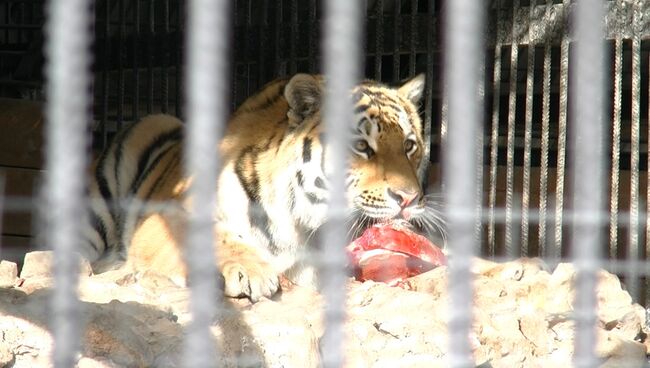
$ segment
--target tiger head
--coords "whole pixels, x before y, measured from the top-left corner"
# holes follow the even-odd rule
[[[422,124],[418,111],[424,88],[424,76],[420,75],[395,88],[372,81],[364,81],[352,89],[351,96],[354,101],[354,119],[351,123],[351,136],[349,151],[349,168],[347,174],[347,195],[351,211],[363,221],[353,223],[360,230],[363,224],[397,218],[426,224],[427,220],[422,220],[426,207],[422,188],[418,177],[419,167],[423,165],[424,145],[422,134]],[[284,92],[289,107],[288,120],[304,126],[308,120],[315,124],[306,124],[311,134],[309,151],[322,153],[325,164],[322,170],[311,170],[306,167],[301,172],[306,190],[313,198],[327,199],[327,173],[334,169],[327,166],[327,144],[323,140],[324,124],[319,124],[323,82],[319,77],[300,74],[293,77],[286,86]],[[319,176],[324,171],[324,177]]]

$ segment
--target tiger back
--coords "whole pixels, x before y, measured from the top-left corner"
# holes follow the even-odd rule
[[[317,279],[314,265],[308,256],[313,245],[312,235],[326,220],[329,195],[329,177],[332,172],[321,112],[325,83],[321,76],[298,74],[290,79],[273,81],[247,100],[232,115],[219,148],[222,164],[216,185],[217,199],[215,211],[215,256],[215,260],[225,280],[225,294],[234,297],[245,296],[254,301],[277,292],[279,275],[283,274],[298,284],[314,285]],[[168,116],[158,115],[146,118],[120,133],[99,160],[91,189],[95,196],[103,199],[93,206],[93,226],[88,237],[91,245],[87,255],[99,270],[122,260],[135,269],[152,269],[171,276],[182,283],[187,274],[182,255],[187,209],[186,191],[191,182],[182,169],[182,122]],[[350,93],[355,105],[354,119],[349,126],[351,141],[346,179],[351,231],[359,230],[370,223],[395,218],[425,222],[426,206],[417,173],[422,162],[423,150],[422,127],[417,107],[424,87],[423,76],[419,76],[396,88],[371,81],[360,82]],[[144,209],[151,203],[171,203],[172,210]]]

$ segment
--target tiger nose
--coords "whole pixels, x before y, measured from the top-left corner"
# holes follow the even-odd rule
[[[400,190],[394,190],[388,189],[387,191],[389,196],[392,198],[403,208],[407,207],[410,204],[417,198],[419,197],[419,192],[415,191],[415,192]]]

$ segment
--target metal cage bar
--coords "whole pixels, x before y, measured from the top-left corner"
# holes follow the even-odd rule
[[[258,47],[261,51],[265,49],[265,45],[269,42],[270,32],[269,20],[270,16],[268,12],[268,0],[263,0],[262,5],[261,18],[259,26],[259,42]],[[268,61],[266,53],[262,51],[258,55],[258,78],[257,85],[262,85],[266,80],[266,69]],[[247,87],[247,96],[253,93],[250,82]]]
[[[647,174],[647,171],[650,170],[650,124],[648,124],[648,135],[647,153],[646,180],[646,209],[645,214],[646,218],[645,231],[645,251],[646,259],[650,259],[650,216],[648,216],[648,212],[650,209],[650,178]],[[646,290],[646,294],[645,303],[646,307],[650,307],[650,275],[645,275],[644,289]],[[648,74],[650,77],[650,57],[648,63]],[[650,103],[648,103],[648,115],[650,119]],[[648,98],[650,101],[650,96]]]
[[[184,152],[187,171],[194,178],[188,193],[192,203],[202,204],[192,207],[189,218],[189,227],[185,257],[188,266],[189,282],[191,291],[190,308],[192,319],[188,327],[184,360],[189,367],[213,367],[214,343],[210,327],[219,298],[217,292],[215,258],[206,255],[214,254],[214,238],[213,227],[215,194],[218,164],[214,149],[217,145],[229,110],[227,102],[228,82],[229,39],[230,27],[228,15],[230,8],[228,0],[219,1],[209,0],[193,0],[188,2],[188,40],[186,78],[188,87],[187,98],[188,108],[187,141]]]
[[[53,362],[55,367],[70,367],[74,365],[80,346],[80,305],[77,298],[78,260],[75,254],[80,247],[82,226],[85,210],[83,199],[86,186],[85,177],[79,173],[85,172],[87,156],[85,151],[89,141],[87,125],[90,119],[88,115],[91,97],[88,93],[91,79],[90,72],[91,59],[90,50],[91,35],[87,32],[91,23],[90,3],[84,0],[58,1],[47,2],[47,21],[45,25],[46,42],[44,51],[47,58],[45,73],[47,78],[46,91],[48,101],[45,113],[47,118],[46,135],[46,170],[44,175],[43,202],[40,207],[41,219],[44,223],[45,237],[54,249],[53,263],[54,285],[52,300],[52,326],[54,343]]]
[[[133,2],[134,12],[133,34],[132,47],[132,60],[131,60],[133,72],[133,76],[132,83],[133,81],[132,102],[132,118],[135,122],[139,119],[140,111],[140,93],[139,89],[140,81],[140,69],[139,65],[140,61],[139,54],[139,46],[138,41],[140,38],[141,31],[140,20],[141,13],[140,0]]]
[[[147,109],[147,114],[153,114],[155,97],[154,93],[154,59],[155,55],[154,48],[156,44],[154,37],[155,33],[155,0],[149,0],[147,18],[148,33],[147,57]]]
[[[270,31],[273,37],[273,43],[272,62],[273,67],[271,70],[272,75],[270,77],[281,75],[285,74],[281,64],[283,51],[281,51],[281,41],[283,36],[281,30],[283,14],[283,10],[282,8],[284,1],[280,0],[270,3],[275,3],[273,18],[269,17],[271,21],[270,26],[271,26]]]
[[[416,51],[417,29],[417,12],[418,0],[411,0],[410,3],[411,10],[410,17],[410,36],[408,64],[409,65],[408,70],[409,76],[415,75],[416,71]]]
[[[118,124],[118,128],[122,126],[124,122],[125,85],[125,69],[126,47],[119,47],[117,53],[118,57],[117,94],[117,115],[116,120]],[[119,0],[117,5],[119,17],[118,24],[118,40],[117,38],[118,45],[123,45],[126,37],[126,9],[125,0]]]
[[[522,197],[521,239],[520,247],[522,256],[526,256],[530,253],[529,244],[529,217],[530,207],[531,167],[532,133],[533,117],[533,101],[535,78],[534,68],[535,64],[535,45],[529,45],[527,49],[527,55],[525,105],[524,148],[523,170]],[[533,3],[529,3],[529,17],[533,18],[536,7]],[[529,31],[529,38],[532,38],[532,28]]]
[[[497,251],[496,246],[496,221],[495,217],[498,173],[498,150],[499,128],[499,113],[501,93],[500,83],[501,79],[502,39],[502,31],[499,26],[497,30],[496,40],[494,48],[494,65],[492,90],[493,94],[490,146],[489,194],[488,195],[489,218],[487,228],[487,252],[489,256],[495,256]],[[497,8],[501,9],[500,5],[502,0],[497,0]]]
[[[163,44],[164,50],[162,56],[162,66],[160,69],[160,74],[161,84],[160,88],[161,110],[162,113],[169,113],[170,105],[169,107],[170,97],[170,79],[169,77],[170,53],[171,55],[169,38],[170,30],[170,17],[169,0],[164,0],[163,5],[163,16],[164,38]]]
[[[610,202],[609,255],[610,259],[616,259],[618,251],[618,245],[619,221],[618,217],[619,213],[619,198],[620,176],[621,113],[622,89],[622,47],[622,40],[618,37],[615,41],[614,60],[614,98],[612,141],[611,157]]]
[[[601,257],[600,245],[604,211],[604,79],[605,71],[603,39],[603,2],[599,0],[584,0],[577,4],[575,16],[575,83],[571,86],[572,138],[573,165],[572,167],[573,195],[572,240],[573,259],[576,269],[576,284],[575,307],[576,329],[574,363],[578,367],[595,367],[600,363],[596,355],[596,339],[597,307],[596,288],[598,280],[597,275]]]
[[[628,255],[627,259],[635,261],[640,258],[639,235],[639,180],[640,174],[639,170],[640,158],[640,88],[641,74],[640,70],[641,46],[640,31],[637,26],[639,16],[638,11],[634,11],[633,22],[635,25],[632,40],[632,81],[631,92],[632,104],[630,148],[630,221],[628,233]],[[628,286],[628,290],[634,301],[638,300],[640,295],[639,284],[639,269],[630,266],[625,274]],[[637,8],[636,2],[633,6]]]
[[[543,257],[548,255],[548,250],[547,243],[550,238],[547,234],[548,193],[549,163],[550,118],[550,109],[551,71],[551,45],[550,40],[546,40],[544,47],[544,54],[542,82],[542,102],[541,141],[540,154],[541,158],[540,167],[539,216],[540,214],[540,221],[538,227],[539,254]],[[545,16],[549,17],[551,12],[552,0],[546,0]]]
[[[290,75],[297,73],[298,69],[298,55],[297,51],[298,27],[298,0],[291,0],[290,3],[290,51],[289,66],[288,70]]]
[[[338,367],[343,365],[344,360],[342,355],[346,297],[345,253],[344,249],[346,242],[345,220],[346,216],[345,179],[346,154],[349,139],[347,125],[353,119],[353,108],[349,94],[355,83],[361,77],[359,46],[361,42],[361,2],[345,0],[331,0],[326,3],[323,42],[324,69],[327,80],[327,90],[324,103],[324,118],[329,149],[331,153],[330,163],[335,170],[329,179],[330,196],[329,200],[328,221],[323,230],[327,233],[327,244],[322,244],[319,256],[319,270],[321,290],[326,302],[324,316],[326,328],[321,340],[322,362],[323,367]]]
[[[400,79],[400,60],[401,44],[400,46],[402,32],[401,25],[401,1],[393,1],[393,21],[394,19],[392,34],[393,32],[392,69],[392,79],[394,83]]]
[[[384,0],[377,0],[375,4],[375,25],[376,29],[375,38],[375,47],[374,68],[374,72],[373,77],[378,80],[381,80],[382,76],[382,62],[384,39],[384,15],[383,17]]]
[[[102,78],[102,93],[101,116],[100,120],[102,129],[102,147],[106,147],[108,144],[108,133],[107,124],[108,120],[109,98],[110,91],[109,84],[110,75],[109,64],[108,62],[103,63]],[[103,31],[105,39],[106,40],[102,51],[104,60],[108,60],[111,54],[110,43],[110,17],[109,4],[108,0],[104,0],[103,3],[105,7],[105,11],[103,19],[104,23]]]
[[[4,214],[5,204],[5,200],[6,192],[5,194],[6,184],[6,177],[4,172],[0,171],[0,220]],[[3,256],[2,247],[3,247],[2,238],[0,238],[0,258],[1,260]],[[0,234],[2,234],[2,231],[3,221],[0,221]]]
[[[428,9],[426,14],[427,24],[426,51],[426,68],[425,94],[426,98],[424,104],[424,129],[423,133],[424,141],[424,157],[422,158],[431,162],[432,152],[432,139],[433,131],[432,127],[433,117],[433,86],[434,82],[433,67],[434,59],[433,55],[435,39],[434,29],[435,16],[435,0],[427,0]],[[420,177],[425,181],[424,185],[428,185],[428,174],[426,165],[423,165],[424,172],[420,173]]]
[[[518,27],[513,26],[512,29],[513,37],[513,41],[510,46],[510,67],[509,80],[508,103],[507,128],[506,169],[506,189],[505,212],[505,247],[506,255],[511,258],[517,257],[521,252],[519,248],[514,243],[514,227],[513,222],[514,200],[514,160],[515,138],[515,131],[516,127],[515,122],[517,102],[517,86],[518,82],[517,77],[518,72],[519,46],[514,40],[514,35]],[[516,24],[517,14],[520,7],[519,0],[513,0],[512,11],[512,23]]]
[[[569,55],[569,33],[563,33],[560,48],[560,88],[558,134],[557,155],[557,162],[555,196],[554,204],[555,208],[554,227],[554,242],[551,257],[557,259],[562,258],[563,242],[563,223],[564,201],[564,190],[566,166],[567,117],[568,91]],[[570,0],[563,0],[564,8],[567,12],[570,4]]]
[[[315,73],[318,67],[317,58],[318,49],[317,44],[318,35],[317,18],[317,0],[308,0],[308,21],[311,26],[311,29],[308,36],[308,69],[310,73]]]
[[[449,262],[449,292],[450,298],[448,327],[449,337],[449,350],[448,359],[451,367],[464,367],[473,366],[469,338],[472,323],[473,295],[472,276],[469,268],[471,259],[476,249],[475,227],[476,203],[476,181],[467,179],[476,176],[476,140],[470,139],[469,145],[467,137],[475,137],[480,130],[481,107],[479,93],[483,47],[480,35],[483,34],[484,11],[482,3],[471,0],[457,0],[447,4],[445,39],[445,82],[448,94],[448,117],[449,121],[446,148],[444,177],[448,202],[447,214],[449,221],[449,248],[454,253]],[[468,54],[474,57],[468,58]]]

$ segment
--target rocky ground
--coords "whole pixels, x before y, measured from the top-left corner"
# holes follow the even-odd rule
[[[550,273],[539,260],[523,259],[502,264],[478,260],[474,262],[475,282],[475,323],[471,340],[477,367],[544,367],[569,365],[573,351],[572,283],[575,273],[571,264],[561,264]],[[83,346],[78,362],[78,367],[181,367],[183,328],[190,318],[187,310],[189,291],[176,286],[163,276],[115,271],[99,275],[91,275],[90,267],[82,261],[79,294],[83,306],[80,320],[85,322]],[[445,266],[410,279],[411,291],[372,282],[349,284],[345,349],[348,367],[445,367],[447,303]],[[320,318],[322,300],[316,292],[293,286],[272,300],[264,300],[253,305],[243,300],[227,300],[225,308],[212,327],[215,342],[221,353],[214,361],[220,367],[317,367],[320,359],[318,346],[323,327]],[[19,278],[15,263],[0,262],[0,367],[49,367],[52,339],[48,328],[49,302],[52,280],[49,270],[51,253],[35,252],[27,255]],[[597,352],[602,359],[602,367],[642,367],[646,364],[650,343],[647,335],[650,331],[644,308],[633,303],[616,276],[602,271],[600,275],[598,298]]]

